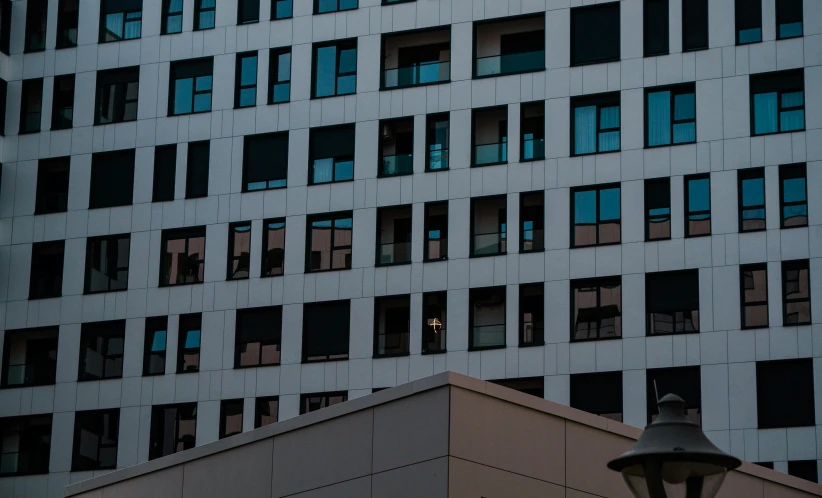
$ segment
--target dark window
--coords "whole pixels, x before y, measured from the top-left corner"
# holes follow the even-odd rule
[[[320,14],[339,11],[358,9],[358,0],[314,0],[314,14]]]
[[[201,325],[202,317],[201,313],[193,313],[179,316],[179,324],[177,350],[177,373],[199,372],[200,367]]]
[[[221,439],[239,434],[243,432],[243,410],[244,400],[242,398],[230,400],[222,400],[220,406],[220,414],[219,439]]]
[[[521,150],[521,161],[545,159],[545,125],[544,102],[540,101],[521,105],[521,135],[522,139]]]
[[[447,304],[447,292],[434,292],[423,294],[423,323],[422,354],[441,353],[446,351]]]
[[[620,118],[620,93],[615,93],[581,97],[575,97],[571,99],[572,141],[572,155],[580,155],[619,151],[621,146]]]
[[[448,82],[451,76],[450,71],[450,33],[447,26],[443,29],[428,30],[424,35],[418,31],[411,33],[403,32],[395,34],[388,34],[382,38],[382,47],[383,61],[381,71],[381,89],[385,90]]]
[[[758,429],[764,429],[809,426],[815,425],[814,382],[813,360],[809,358],[789,360],[756,362],[757,403]]]
[[[576,66],[585,64],[620,61],[620,5],[618,1],[604,4],[571,8],[571,65]],[[590,36],[594,32],[598,36]]]
[[[688,270],[684,271],[648,273],[645,276],[646,309],[647,319],[647,335],[664,335],[699,332],[699,275],[698,270]]]
[[[52,242],[41,242],[32,244],[32,251],[30,277],[29,299],[42,299],[58,297],[62,296],[62,289],[64,258],[64,241],[56,241]]]
[[[237,54],[235,76],[235,108],[251,107],[256,105],[257,71],[257,52],[246,52],[248,53]]]
[[[410,296],[403,296],[379,297],[375,299],[374,336],[374,357],[407,355],[409,351],[410,335]]]
[[[426,141],[427,156],[426,157],[426,171],[435,171],[448,169],[449,165],[449,117],[448,113],[435,114],[428,115],[426,119],[427,134]]]
[[[75,74],[67,74],[69,75],[56,76],[54,80],[51,129],[54,130],[68,129],[72,127],[73,121],[74,94],[75,88]]]
[[[249,278],[250,263],[251,223],[252,222],[237,222],[229,225],[227,275],[226,280],[245,279]]]
[[[488,381],[494,384],[526,394],[545,399],[544,398],[544,377],[531,377],[529,378],[519,378],[492,380]]]
[[[344,402],[348,400],[347,392],[342,391],[342,392],[318,393],[314,394],[302,394],[300,397],[300,415],[312,412],[337,404]]]
[[[646,89],[646,145],[650,147],[692,143],[696,141],[695,84],[686,84],[662,89]]]
[[[39,132],[41,128],[43,82],[42,78],[22,80],[22,89],[20,123],[19,134],[28,133]]]
[[[277,396],[267,397],[257,398],[255,401],[255,414],[254,429],[258,428],[278,422],[278,416],[279,400]]]
[[[216,0],[194,0],[194,31],[201,30],[211,29],[215,27],[215,22]]]
[[[169,115],[178,115],[211,111],[212,100],[213,64],[213,58],[208,57],[200,59],[172,62],[170,69]]]
[[[155,147],[152,202],[161,202],[174,200],[176,172],[177,148],[176,144],[160,146]]]
[[[447,259],[448,251],[448,201],[425,203],[424,224],[425,241],[424,252],[424,261],[434,261]]]
[[[507,106],[473,110],[472,117],[472,166],[482,166],[507,163]]]
[[[750,76],[752,135],[758,135],[787,132],[800,131],[805,129],[804,90],[804,73],[802,69],[755,75]]]
[[[261,277],[284,275],[284,269],[285,235],[286,237],[285,224],[285,218],[269,219],[263,221],[262,248],[262,254],[261,261],[262,265],[261,272]]]
[[[50,447],[52,428],[52,414],[4,418],[0,419],[0,473],[0,477],[41,474],[49,474]]]
[[[79,0],[59,0],[58,6],[57,33],[56,48],[59,49],[77,47],[78,26],[79,18]]]
[[[0,50],[8,56],[10,51],[9,49],[11,26],[12,9],[11,0],[0,0]]]
[[[89,209],[107,208],[128,205],[132,204],[134,177],[135,149],[96,153],[92,155],[91,175],[89,201]]]
[[[682,0],[682,11],[683,51],[689,51],[707,49],[709,45],[708,32],[709,19],[708,14],[708,0]]]
[[[501,255],[507,253],[507,196],[492,196],[494,197],[471,198],[471,256]]]
[[[339,301],[316,303],[307,303],[303,305],[303,334],[302,361],[306,362],[349,359],[350,311],[350,301]]]
[[[571,205],[572,220],[571,241],[571,247],[582,247],[600,245],[615,244],[621,242],[621,195],[619,184],[595,187],[586,187],[572,190]]]
[[[254,308],[237,310],[236,315],[235,344],[235,368],[281,364],[282,307],[276,306],[274,307]]]
[[[293,13],[293,0],[271,0],[271,20],[287,19],[292,17]]]
[[[100,43],[141,38],[142,14],[142,0],[102,0],[101,10],[100,35]]]
[[[24,52],[28,53],[45,50],[46,36],[46,31],[48,4],[48,0],[28,0],[26,3],[26,18],[25,41]]]
[[[352,260],[352,237],[353,223],[351,211],[341,213],[311,216],[307,220],[308,233],[306,245],[307,249],[306,272],[330,270],[350,269]]]
[[[760,42],[762,41],[762,4],[761,0],[735,0],[735,23],[737,36],[736,41],[737,45]]]
[[[544,240],[545,236],[544,229],[545,208],[544,203],[544,191],[525,193],[520,194],[520,215],[521,231],[520,252],[525,252],[542,251],[544,248]]]
[[[469,303],[470,308],[469,323],[470,334],[469,339],[469,350],[497,348],[505,347],[506,343],[506,287],[498,287],[476,288],[469,289]]]
[[[798,260],[796,261],[782,261],[783,325],[802,325],[811,323],[811,291],[809,273],[809,260]]]
[[[646,386],[647,420],[649,424],[658,417],[658,401],[668,394],[675,394],[685,401],[685,416],[692,422],[701,425],[701,390],[700,367],[694,367],[682,367],[658,369],[650,369],[646,371]]]
[[[197,403],[187,403],[185,404],[153,406],[151,413],[149,460],[155,459],[196,447],[196,433]]]
[[[402,264],[411,262],[412,226],[412,207],[408,206],[377,208],[377,252],[376,265]]]
[[[168,320],[166,316],[160,317],[147,318],[145,324],[144,360],[143,363],[143,375],[161,375],[165,373],[167,343],[168,327]]]
[[[205,141],[191,142],[188,145],[186,187],[186,198],[193,198],[206,197],[208,194],[209,168],[210,156],[210,141],[206,140]]]
[[[41,159],[38,163],[35,214],[45,214],[63,212],[67,211],[68,192],[69,188],[70,156],[50,159]]]
[[[780,228],[786,228],[803,227],[808,225],[807,183],[805,163],[804,164],[790,165],[780,166],[779,170],[780,188]]]
[[[414,124],[413,118],[399,118],[401,119],[382,120],[379,125],[380,129],[379,146],[379,166],[378,176],[383,177],[409,174],[413,173]]]
[[[259,21],[260,0],[238,0],[238,8],[237,23],[238,25],[254,23]]]
[[[767,264],[756,264],[740,266],[741,299],[742,305],[741,323],[743,329],[752,328],[761,328],[768,327],[769,322],[768,305],[768,287]]]
[[[774,468],[774,463],[772,462],[751,462],[754,463],[756,465],[767,468],[773,470]]]
[[[121,378],[123,373],[123,362],[126,320],[121,320],[86,323],[81,325],[81,336],[79,370],[78,381],[86,381]]]
[[[5,117],[6,113],[7,89],[8,85],[6,81],[0,78],[0,136],[5,136],[5,125],[6,121]],[[0,0],[0,15],[2,15],[3,4],[3,0]],[[0,37],[3,35],[0,31]],[[0,23],[2,20],[0,17]]]
[[[644,53],[645,57],[664,55],[669,54],[669,9],[668,0],[644,0],[643,25],[644,23]]]
[[[703,174],[701,175],[692,175],[684,177],[685,217],[685,236],[688,237],[711,235],[711,203],[710,180],[709,174]]]
[[[812,482],[815,484],[818,482],[818,473],[817,460],[804,460],[788,461],[788,474],[792,476]]]
[[[666,240],[671,238],[671,213],[670,190],[670,179],[666,178],[645,180],[644,188],[645,206],[645,241],[662,240]]]
[[[83,471],[113,469],[117,468],[119,421],[120,409],[111,409],[110,410],[82,411],[75,412],[73,448],[71,467],[72,472]]]
[[[189,284],[203,282],[204,273],[205,240],[206,232],[205,227],[193,227],[193,228],[170,230],[163,231],[161,249],[160,286]]]
[[[544,283],[536,283],[534,284],[524,284],[519,286],[519,312],[520,316],[519,331],[520,337],[519,346],[534,346],[544,344],[545,312],[545,306]]]
[[[799,37],[803,35],[803,0],[779,0],[776,4],[777,39],[784,39],[788,38]]]
[[[502,21],[480,22],[474,24],[474,52],[475,56],[474,77],[482,77],[506,75],[534,71],[545,70],[545,19],[544,14],[530,17],[521,17]]]
[[[286,48],[271,49],[270,53],[269,72],[269,91],[268,100],[269,104],[288,102],[290,98],[291,62],[291,47],[284,47]]]
[[[105,292],[127,290],[128,284],[130,241],[130,234],[107,236],[87,239],[86,252],[85,293]]]
[[[621,313],[621,277],[609,277],[603,278],[580,280],[571,280],[572,321],[572,341],[620,338],[622,326]]]
[[[55,383],[57,355],[58,349],[58,327],[36,329],[26,329],[14,331],[9,330],[5,332],[3,355],[2,387],[26,387],[44,385],[51,385]]]
[[[183,0],[163,0],[163,7],[162,34],[172,34],[182,32],[183,16]],[[198,2],[200,0],[194,0]],[[195,19],[197,17],[195,13]]]
[[[287,182],[289,144],[289,136],[288,132],[254,135],[248,135],[244,137],[243,157],[243,191],[251,191],[286,187]]]
[[[575,408],[619,422],[623,421],[623,398],[622,371],[611,372],[570,375],[570,407]]]
[[[761,231],[766,229],[766,214],[765,183],[764,168],[752,168],[748,169],[738,170],[738,199],[739,221],[739,232]]]
[[[309,181],[309,185],[350,180],[354,179],[355,125],[344,125],[340,126],[311,129],[310,134]]]
[[[340,95],[352,94],[356,92],[357,67],[357,39],[352,40],[336,41],[330,44],[314,45],[314,53],[312,97],[316,98]],[[316,0],[322,2],[337,0]]]

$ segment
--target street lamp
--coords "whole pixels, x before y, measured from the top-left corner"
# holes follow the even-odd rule
[[[658,402],[659,417],[648,426],[634,446],[624,454],[608,463],[609,469],[621,472],[628,487],[636,498],[713,498],[721,486],[727,473],[741,464],[740,460],[723,452],[709,441],[697,424],[687,419],[684,414],[684,401],[676,395],[668,394]]]

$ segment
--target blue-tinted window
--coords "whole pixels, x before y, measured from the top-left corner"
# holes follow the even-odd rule
[[[268,100],[270,104],[282,103],[290,100],[291,55],[291,49],[288,47],[281,49],[272,49],[270,53],[269,74],[269,93]]]
[[[314,129],[310,131],[309,184],[315,184],[353,180],[355,136],[355,125],[345,125],[333,127]]]
[[[317,271],[351,269],[352,239],[352,232],[353,224],[351,212],[333,214],[317,215],[309,218],[308,223],[306,268],[307,272]]]
[[[757,135],[805,130],[804,95],[804,70],[795,70],[755,75],[750,78],[750,91],[752,98],[752,134]]]
[[[210,29],[215,27],[215,16],[216,0],[195,0],[194,25],[194,30],[201,30]]]
[[[695,105],[695,88],[693,84],[689,84],[657,91],[647,91],[646,112],[647,134],[647,147],[696,142]]]
[[[255,106],[256,102],[257,70],[257,52],[237,54],[235,93],[235,108]]]
[[[803,35],[803,0],[777,0],[776,5],[777,39],[781,39],[799,37]]]
[[[176,115],[211,111],[213,61],[211,57],[202,59],[183,61],[172,63],[170,74],[170,84],[169,115]]]
[[[183,0],[164,0],[163,10],[164,20],[163,18],[162,30],[163,34],[170,34],[182,32],[183,4]]]
[[[272,0],[271,11],[271,20],[285,19],[293,17],[293,0]]]
[[[314,14],[320,14],[324,13],[348,10],[357,9],[358,7],[358,0],[315,0],[314,9]]]
[[[573,125],[572,129],[573,141],[573,148],[572,155],[580,155],[616,151],[620,150],[620,97],[618,93],[599,96],[577,98],[572,101],[572,113]]]
[[[711,203],[710,194],[710,178],[706,175],[694,175],[685,177],[685,192],[686,208],[685,233],[686,237],[706,235],[710,235],[711,231],[711,216],[710,207]]]
[[[738,45],[761,42],[762,40],[762,0],[735,0],[735,24],[737,32],[737,39],[736,41]]]
[[[807,226],[808,222],[806,167],[803,163],[795,165],[781,166],[779,171],[780,179],[780,218],[781,228],[789,228]]]
[[[618,243],[621,239],[621,225],[620,186],[607,186],[578,189],[572,192],[572,247],[580,247]]]
[[[142,0],[102,0],[101,4],[100,43],[132,39],[136,39],[141,37],[142,18]]]
[[[350,40],[335,43],[331,45],[317,46],[314,50],[314,77],[313,94],[315,98],[339,95],[353,94],[356,90],[357,44],[356,40]]]
[[[761,168],[740,170],[738,174],[739,176],[738,188],[739,196],[739,228],[740,232],[763,230],[766,228],[765,213],[765,187],[764,170]]]

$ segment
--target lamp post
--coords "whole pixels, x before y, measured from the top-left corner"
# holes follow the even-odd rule
[[[720,488],[728,471],[741,465],[740,460],[723,452],[709,441],[697,424],[687,419],[684,414],[684,401],[676,395],[668,394],[658,402],[659,417],[648,426],[634,446],[624,454],[608,463],[610,469],[621,473],[628,487],[636,498],[713,498]]]

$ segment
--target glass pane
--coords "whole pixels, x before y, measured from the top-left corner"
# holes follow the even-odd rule
[[[354,161],[342,161],[335,164],[335,181],[353,180],[353,173]]]
[[[191,330],[186,332],[186,336],[184,346],[185,349],[198,348],[200,347],[200,330]]]
[[[319,97],[335,95],[336,75],[336,46],[317,48],[316,57],[316,70],[315,93]],[[323,0],[320,0],[320,5],[324,4]]]
[[[199,0],[200,2],[200,8],[203,9],[211,8],[215,8],[216,4],[216,0]]]
[[[605,189],[600,191],[600,212],[599,216],[601,221],[616,220],[620,219],[620,188],[612,188],[610,189]]]
[[[174,108],[174,114],[181,114],[190,113],[192,109],[193,79],[189,78],[181,79],[176,80],[175,85]]]
[[[574,213],[574,222],[577,224],[596,224],[596,191],[594,190],[575,192]]]
[[[340,95],[352,94],[356,92],[356,75],[351,75],[349,76],[339,77],[338,80],[337,94]]]
[[[760,42],[762,40],[761,35],[761,28],[753,28],[749,29],[739,30],[739,44],[743,44]]]
[[[105,18],[105,40],[109,41],[120,40],[123,38],[123,27],[124,13],[120,12],[120,13],[107,14]]]
[[[670,110],[670,92],[667,91],[663,92],[648,93],[648,146],[666,145],[671,143],[671,136],[670,125],[671,121]]]
[[[290,99],[290,83],[281,83],[274,85],[273,94],[273,102],[276,103],[288,102]]]
[[[777,120],[777,98],[778,96],[776,92],[770,93],[754,94],[754,126],[755,134],[773,133],[778,131]]]
[[[765,204],[764,193],[764,178],[755,178],[751,179],[745,179],[742,183],[742,203],[743,207],[752,206],[759,206]]]
[[[686,94],[675,95],[675,113],[674,120],[682,120],[695,119],[695,94],[691,93]]]
[[[596,122],[596,106],[588,106],[574,109],[574,146],[575,154],[584,154],[596,152],[596,141],[597,137]]]
[[[203,76],[198,76],[196,79],[196,91],[200,92],[201,91],[206,91],[212,89],[212,75],[205,75]]]
[[[341,10],[354,9],[358,7],[358,0],[339,0],[339,9]]]
[[[245,57],[241,59],[241,73],[240,84],[244,86],[256,84],[257,78],[257,56]]]
[[[695,130],[695,123],[689,123],[675,124],[673,127],[674,143],[688,143],[696,141]]]
[[[804,110],[799,110],[780,112],[780,131],[790,131],[801,130],[805,128],[804,119]]]
[[[213,11],[200,12],[199,17],[199,22],[198,29],[210,29],[215,27],[215,11],[211,10]]]
[[[278,55],[277,68],[277,81],[289,81],[290,79],[291,53],[287,53]]]
[[[151,352],[165,351],[166,347],[166,331],[154,331],[154,333],[151,348]]]
[[[194,112],[203,112],[211,110],[211,92],[207,93],[195,95],[194,100]]]
[[[619,128],[620,124],[620,109],[617,105],[612,107],[605,107],[600,109],[600,130]]]
[[[782,95],[781,108],[795,107],[799,107],[803,106],[804,98],[804,92],[798,92],[786,93]]]
[[[356,72],[357,61],[356,58],[356,49],[344,49],[346,50],[341,50],[340,55],[339,70],[340,74]]]
[[[616,151],[620,150],[620,131],[613,131],[615,132],[599,133],[599,152],[603,152]]]
[[[783,38],[798,37],[803,35],[803,29],[802,22],[796,22],[790,23],[780,24],[778,28],[779,30],[779,38]]]
[[[803,226],[807,225],[807,204],[800,204],[802,205],[785,206],[783,209],[783,223],[785,227],[798,226]]]
[[[333,158],[328,158],[326,159],[319,159],[314,161],[313,168],[313,183],[322,183],[331,182],[333,179]]]
[[[240,90],[239,107],[245,107],[254,106],[256,102],[256,88],[248,88]]]
[[[279,0],[276,4],[276,9],[274,17],[276,19],[281,19],[288,18],[292,17],[292,13],[293,9],[292,4],[292,0]]]
[[[337,10],[337,0],[318,0],[317,5],[317,13],[321,13],[332,12]]]
[[[688,201],[688,212],[702,211],[706,211],[710,210],[710,203],[709,178],[700,178],[702,179],[689,180]]]
[[[792,178],[783,180],[783,201],[787,203],[790,202],[804,202],[806,199],[806,189],[805,178]]]
[[[180,33],[182,30],[182,15],[172,15],[167,18],[166,29],[166,33],[172,34],[175,33]]]

